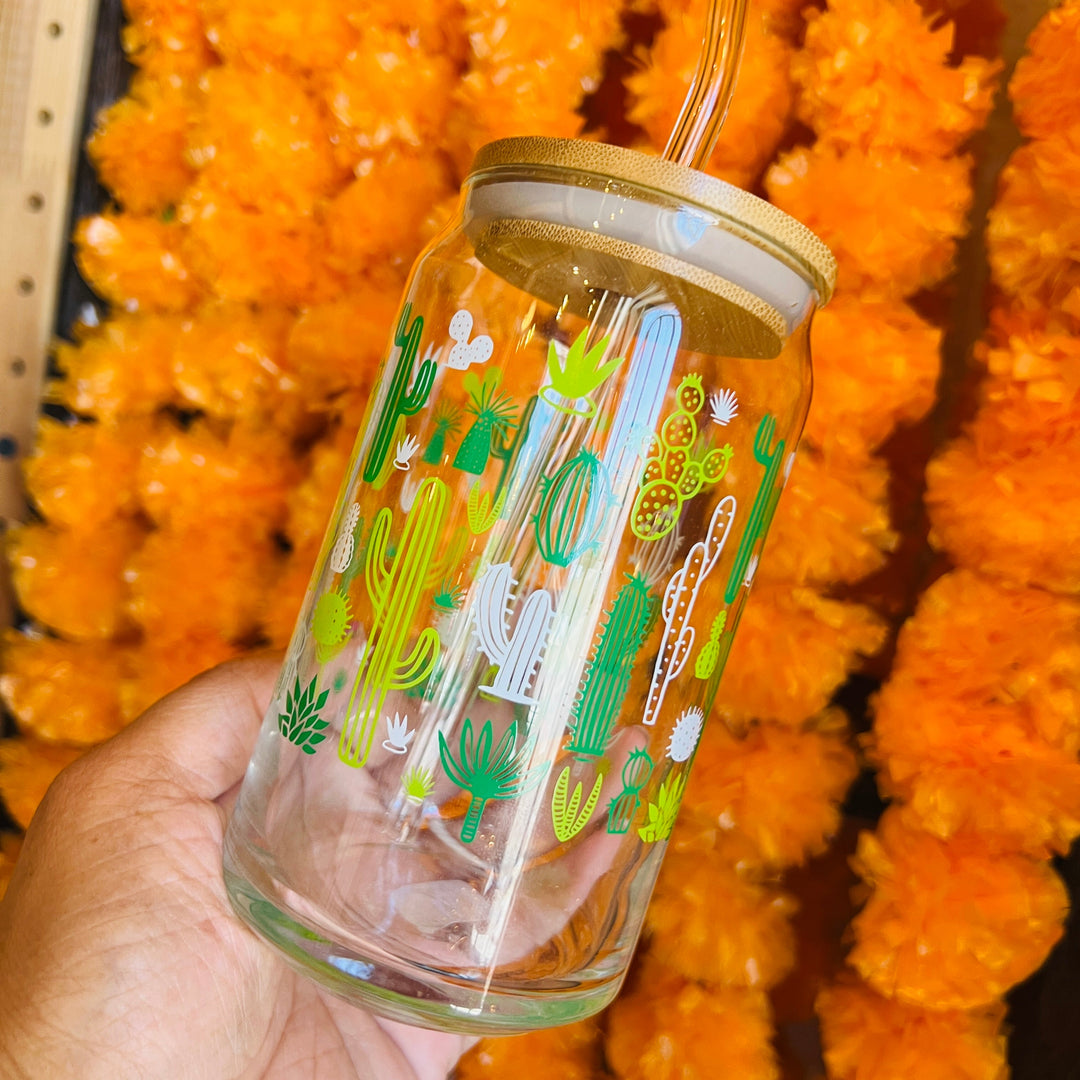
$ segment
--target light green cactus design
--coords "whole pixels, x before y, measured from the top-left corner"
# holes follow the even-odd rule
[[[570,721],[572,737],[565,749],[582,759],[601,757],[606,751],[632,677],[636,655],[644,641],[656,607],[656,599],[643,579],[636,575],[628,575],[628,580],[620,589],[605,619],[593,658],[586,672]]]
[[[648,781],[654,768],[654,763],[647,750],[641,748],[631,750],[621,774],[623,789],[609,804],[609,818],[607,828],[608,834],[624,834],[628,832],[636,816],[641,804],[640,793]]]
[[[513,798],[532,785],[547,768],[547,762],[540,766],[527,778],[522,778],[522,770],[532,750],[532,743],[527,741],[515,750],[516,728],[510,725],[493,749],[494,739],[491,720],[485,722],[476,736],[470,718],[465,718],[461,734],[457,759],[452,753],[442,732],[438,733],[441,761],[447,776],[462,789],[469,792],[472,797],[460,834],[461,842],[470,843],[475,839],[484,808],[489,801]]]
[[[604,467],[596,455],[583,446],[576,455],[559,468],[553,476],[541,478],[541,502],[534,521],[538,549],[545,561],[564,568],[593,546],[602,528],[609,497],[609,485]]]
[[[342,590],[329,590],[320,596],[315,606],[312,618],[312,635],[316,643],[316,658],[321,663],[326,663],[337,654],[349,636],[351,622],[353,615],[348,595]]]
[[[601,772],[596,779],[584,806],[580,806],[583,793],[583,784],[578,782],[568,800],[570,766],[566,765],[559,776],[554,787],[551,806],[552,819],[555,835],[560,842],[566,843],[584,828],[598,803],[605,775]]]
[[[491,493],[481,492],[481,485],[478,479],[470,488],[467,503],[467,517],[470,530],[473,535],[481,535],[489,531],[501,515],[505,505],[507,493],[505,488],[500,492],[493,506]]]
[[[652,437],[640,488],[631,513],[631,528],[637,538],[648,541],[657,540],[668,534],[676,525],[684,502],[698,494],[704,486],[717,484],[726,474],[733,452],[730,444],[711,450],[698,450],[699,435],[696,417],[704,406],[705,397],[699,376],[690,374],[681,381],[676,392],[676,408],[664,421],[658,434]]]
[[[372,619],[350,697],[339,745],[339,757],[351,766],[360,767],[366,763],[387,696],[391,690],[404,690],[428,678],[438,659],[440,644],[437,632],[431,627],[422,630],[411,652],[403,656],[425,588],[425,577],[431,566],[447,512],[448,488],[439,478],[428,478],[421,484],[393,559],[388,562],[387,553],[393,513],[384,507],[376,517],[366,552],[365,583],[371,601]]]
[[[482,382],[474,372],[466,372],[462,382],[469,395],[469,403],[466,409],[475,419],[462,441],[453,462],[453,467],[474,475],[481,475],[487,466],[492,450],[493,437],[503,435],[514,426],[515,409],[511,397],[497,390],[501,377],[501,370],[493,367],[485,370]]]
[[[417,765],[406,770],[402,777],[402,785],[407,800],[418,803],[422,802],[433,790],[435,781],[433,770]]]
[[[547,363],[551,382],[540,389],[540,397],[558,411],[574,416],[589,418],[596,414],[597,406],[589,395],[608,379],[623,362],[623,357],[614,358],[606,362],[602,361],[610,343],[610,336],[605,336],[586,352],[585,343],[590,328],[585,328],[570,346],[564,363],[560,363],[555,341],[549,342]],[[577,408],[566,402],[584,401],[583,407]]]
[[[433,415],[434,431],[422,458],[426,464],[438,465],[442,463],[445,452],[445,445],[448,437],[456,434],[461,425],[461,413],[459,408],[449,401],[441,400],[436,407]]]
[[[674,826],[685,790],[688,773],[661,783],[656,803],[648,802],[648,822],[637,831],[641,839],[648,842],[654,842],[668,839]]]
[[[423,328],[423,316],[417,316],[410,324],[411,304],[405,304],[393,340],[399,352],[387,388],[386,394],[363,470],[363,480],[368,483],[375,483],[383,473],[399,422],[406,416],[415,414],[425,405],[434,383],[437,367],[434,360],[426,358],[421,363],[411,388],[407,387],[418,354]]]
[[[753,451],[755,460],[766,469],[760,484],[738,547],[724,594],[725,603],[731,604],[745,580],[754,548],[767,532],[781,492],[777,480],[783,460],[785,441],[781,438],[770,453],[769,448],[776,430],[776,419],[770,414],[766,414],[760,422],[755,437]]]
[[[721,639],[727,621],[727,611],[723,610],[717,615],[712,624],[709,639],[700,651],[695,662],[695,675],[698,679],[707,680],[713,675],[720,657]]]

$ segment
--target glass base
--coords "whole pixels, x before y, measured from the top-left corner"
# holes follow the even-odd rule
[[[605,1008],[619,992],[621,977],[576,989],[526,991],[489,987],[457,979],[448,973],[381,954],[377,947],[358,952],[356,947],[333,942],[330,930],[319,931],[290,911],[264,870],[236,866],[236,849],[226,851],[224,875],[228,897],[238,916],[278,951],[287,964],[337,996],[387,1019],[440,1031],[476,1035],[510,1035],[579,1021]],[[261,881],[261,887],[252,884],[252,878]]]

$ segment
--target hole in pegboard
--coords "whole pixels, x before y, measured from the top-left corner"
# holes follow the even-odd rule
[[[17,286],[18,292],[24,296],[29,296],[35,291],[35,283],[33,278],[29,276],[23,276],[18,279]]]
[[[16,457],[18,453],[18,442],[12,435],[4,435],[0,437],[0,459],[11,459]]]
[[[27,367],[25,361],[20,357],[16,357],[11,360],[9,367],[12,376],[17,377],[22,377],[26,372]]]
[[[27,196],[26,203],[28,209],[32,212],[38,212],[42,210],[45,204],[45,200],[43,195],[37,192],[33,192]]]
[[[50,37],[57,38],[61,36],[63,32],[63,27],[61,23],[52,20],[47,26],[47,32]]]
[[[49,126],[53,122],[54,116],[53,111],[42,107],[37,114],[37,119],[40,126]]]

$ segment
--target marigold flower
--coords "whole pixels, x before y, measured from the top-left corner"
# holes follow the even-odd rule
[[[128,21],[121,31],[122,44],[129,60],[142,71],[162,79],[180,76],[190,81],[218,61],[205,36],[199,9],[201,0],[125,0],[124,6]]]
[[[108,211],[82,219],[77,226],[73,237],[76,263],[82,275],[98,295],[125,311],[182,312],[191,308],[202,297],[202,287],[183,260],[180,252],[183,235],[182,226],[153,217]]]
[[[856,462],[827,458],[803,445],[800,449],[770,527],[768,552],[759,569],[760,579],[800,584],[852,583],[880,568],[900,540],[889,521],[887,465],[879,461]]]
[[[158,79],[136,73],[129,86],[127,95],[99,113],[94,130],[87,142],[86,149],[101,182],[121,205],[133,214],[150,215],[159,212],[179,200],[195,173],[184,155],[187,134],[198,93],[190,83],[179,78]]]
[[[1034,311],[1013,306],[993,308],[990,317],[990,332],[975,346],[975,355],[986,367],[993,379],[983,389],[984,398],[993,401],[1010,392],[1009,384],[1019,384],[1024,396],[1034,401],[1067,403],[1080,393],[1080,336],[1073,332],[1071,320],[1059,318],[1044,309]]]
[[[1005,1009],[999,1003],[976,1011],[932,1010],[884,997],[853,979],[847,979],[821,992],[817,1004],[829,1076],[837,1080],[908,1080],[917,1076],[921,1080],[1006,1080],[1008,1074],[1002,1025]]]
[[[1049,865],[1021,855],[986,848],[983,838],[964,834],[943,842],[914,826],[893,808],[882,819],[877,834],[863,833],[859,840],[856,869],[874,891],[853,924],[856,942],[848,961],[876,991],[908,1004],[937,1010],[968,1009],[986,1006],[1038,968],[1061,935],[1069,904],[1065,888]]]
[[[1026,53],[1017,63],[1009,85],[1009,93],[1014,105],[1014,118],[1022,133],[1033,138],[1046,138],[1080,124],[1080,99],[1076,84],[1076,51],[1080,43],[1080,5],[1071,0],[1047,12],[1029,36],[1026,45]]]
[[[709,984],[767,989],[779,982],[795,962],[795,946],[789,919],[796,907],[791,897],[779,890],[752,881],[715,851],[668,852],[645,917],[651,951],[682,976]],[[724,912],[722,920],[717,919],[718,910]]]
[[[940,158],[952,153],[961,143],[984,124],[992,107],[996,78],[1002,64],[977,57],[966,57],[953,67],[954,23],[933,18],[914,0],[833,0],[825,10],[807,9],[805,45],[795,54],[791,73],[799,87],[798,114],[816,133],[819,140],[836,146],[903,150],[916,155]]]
[[[771,201],[817,233],[833,251],[839,265],[838,280],[845,289],[867,288],[891,297],[902,297],[939,283],[951,269],[957,239],[964,234],[971,197],[970,159],[962,156],[917,161],[896,151],[840,149],[820,144],[812,148],[797,148],[782,156],[766,173],[765,186]],[[891,207],[888,216],[880,212],[883,205]]]
[[[772,1027],[768,998],[763,991],[741,988],[709,988],[681,978],[658,959],[648,956],[632,975],[632,982],[607,1011],[605,1046],[607,1061],[618,1080],[711,1080],[716,1076],[717,1062],[722,1058],[726,1073],[741,1080],[779,1080],[779,1071],[772,1046]]]
[[[82,755],[83,749],[43,742],[25,737],[0,740],[0,797],[15,823],[25,830],[29,825],[30,821],[52,782],[66,766]]]
[[[899,424],[913,423],[923,417],[933,404],[940,367],[941,329],[925,321],[909,306],[899,301],[874,300],[842,293],[815,314],[811,330],[811,346],[814,370],[814,390],[803,439],[827,450],[838,450],[849,456],[863,456],[880,445]]]
[[[482,1040],[460,1060],[455,1071],[456,1080],[504,1080],[508,1077],[521,1077],[530,1080],[595,1080],[602,1072],[599,1025],[594,1018],[565,1026],[540,1030],[513,1037]]]
[[[823,851],[840,826],[840,806],[857,771],[856,758],[847,740],[846,719],[840,710],[829,710],[801,731],[766,723],[752,725],[743,737],[733,736],[721,722],[707,724],[700,740],[684,800],[684,809],[706,818],[725,833],[740,835],[753,845],[761,861],[773,866],[793,866]]]
[[[35,448],[23,461],[23,473],[27,491],[40,513],[54,525],[75,529],[90,530],[114,518],[135,513],[140,508],[135,478],[144,445],[153,437],[154,422],[143,418],[122,420],[113,425],[98,423],[67,424],[43,415],[39,420]]]
[[[769,718],[794,727],[825,708],[833,693],[863,656],[873,655],[884,643],[887,628],[881,618],[865,606],[825,598],[811,589],[761,581],[744,609],[725,670],[716,705],[719,714],[734,724]]]
[[[4,633],[2,650],[3,672],[0,676],[0,696],[22,730],[44,741],[90,746],[109,738],[123,726],[119,705],[119,688],[126,661],[126,650],[112,643],[64,641],[38,634],[31,635],[9,630]]]
[[[324,535],[355,442],[356,432],[352,424],[341,423],[331,435],[318,443],[312,448],[307,476],[288,493],[288,518],[285,531],[291,543],[297,547],[317,547]]]
[[[133,520],[117,519],[90,529],[66,530],[43,524],[21,526],[11,533],[9,556],[14,587],[21,606],[30,615],[65,637],[75,640],[103,639],[116,635],[125,625],[124,606],[128,591],[122,575],[124,563],[143,541],[145,530]]]

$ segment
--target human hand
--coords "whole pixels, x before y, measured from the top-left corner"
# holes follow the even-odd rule
[[[444,1077],[468,1044],[467,1040],[382,1020],[331,996],[287,967],[232,914],[220,871],[226,819],[273,688],[278,662],[259,658],[228,663],[165,698],[125,731],[70,766],[53,785],[33,821],[0,912],[0,1076],[16,1078],[214,1080],[376,1077],[380,1080],[434,1080]]]

